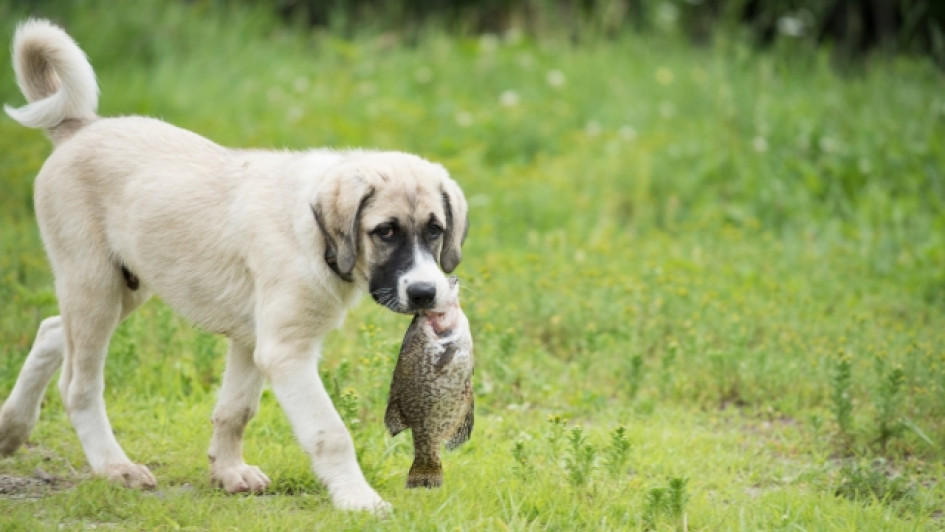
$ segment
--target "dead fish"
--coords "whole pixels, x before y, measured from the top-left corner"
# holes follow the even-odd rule
[[[457,277],[450,279],[451,296],[444,308],[416,315],[407,330],[393,375],[384,423],[393,437],[407,428],[411,429],[414,447],[414,460],[408,474],[406,488],[439,487],[442,483],[442,466],[440,460],[440,444],[445,440],[447,449],[453,449],[469,439],[473,426],[474,399],[471,380],[474,362],[472,339],[468,321],[459,305]]]

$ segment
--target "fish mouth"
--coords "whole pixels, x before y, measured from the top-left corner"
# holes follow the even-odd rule
[[[428,311],[421,314],[426,319],[427,323],[434,334],[439,337],[445,337],[450,335],[455,327],[457,320],[455,311],[448,310],[446,311]]]
[[[417,315],[423,319],[434,335],[440,338],[449,337],[460,323],[462,315],[459,305],[457,290],[458,288],[458,278],[453,276],[448,279],[451,292],[445,302],[440,306],[417,312]]]

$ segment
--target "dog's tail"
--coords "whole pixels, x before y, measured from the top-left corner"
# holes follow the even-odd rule
[[[17,83],[29,103],[19,108],[4,106],[6,113],[26,127],[47,129],[55,142],[63,140],[80,127],[97,118],[96,114],[99,90],[94,72],[85,54],[65,31],[46,20],[32,19],[19,24],[13,42],[13,60]]]

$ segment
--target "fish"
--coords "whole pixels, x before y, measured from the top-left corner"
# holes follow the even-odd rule
[[[445,441],[446,448],[452,450],[468,440],[472,432],[474,420],[474,396],[472,382],[474,363],[473,343],[468,320],[459,305],[459,280],[452,276],[449,281],[450,293],[442,307],[415,315],[405,335],[393,374],[385,417],[385,426],[393,437],[408,428],[411,429],[414,449],[414,460],[407,475],[406,488],[434,488],[442,485],[443,473],[440,457],[440,446]]]

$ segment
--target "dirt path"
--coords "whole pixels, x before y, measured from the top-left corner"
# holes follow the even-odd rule
[[[57,491],[65,490],[72,486],[70,482],[52,476],[37,467],[32,477],[22,477],[0,474],[0,497],[11,499],[38,499]]]

